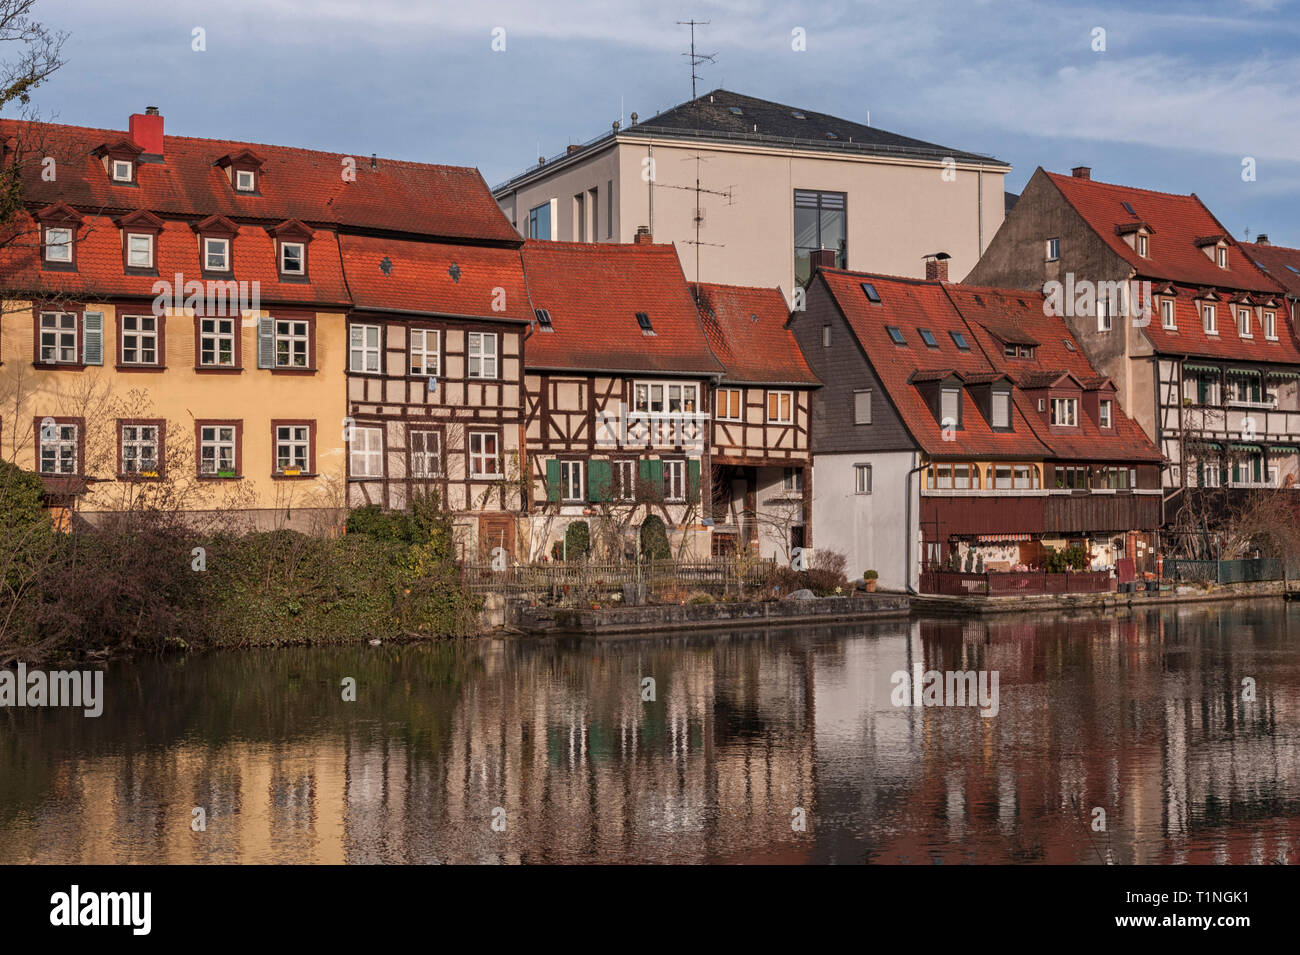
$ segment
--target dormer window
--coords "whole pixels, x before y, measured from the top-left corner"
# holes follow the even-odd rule
[[[64,227],[45,227],[44,232],[44,258],[46,262],[60,264],[70,264],[73,260],[73,229]]]
[[[1078,423],[1078,398],[1051,398],[1050,424],[1054,426],[1067,427],[1075,427]]]
[[[254,170],[248,169],[237,169],[234,174],[235,178],[234,180],[236,190],[243,192],[256,192],[256,174]]]
[[[314,232],[299,220],[289,219],[268,230],[274,241],[276,261],[281,281],[306,282],[308,274],[308,245],[314,237]]]
[[[305,275],[305,259],[306,253],[305,244],[298,242],[282,242],[280,246],[280,271],[287,275]]]
[[[1099,423],[1101,428],[1108,429],[1112,427],[1113,414],[1112,407],[1112,401],[1107,399],[1099,400]]]
[[[134,173],[135,167],[134,163],[126,160],[113,159],[111,163],[111,174],[114,182],[130,183],[134,181]]]
[[[1010,406],[1011,402],[1010,391],[993,391],[991,397],[991,426],[995,429],[1002,429],[1009,430],[1011,426]]]
[[[156,253],[159,237],[165,225],[161,219],[149,212],[137,210],[124,216],[116,221],[121,233],[123,265],[128,274],[138,274],[143,273],[156,274]]]
[[[154,235],[146,233],[128,233],[126,237],[127,248],[126,253],[127,259],[126,263],[128,268],[143,269],[154,269]]]
[[[1169,330],[1176,330],[1175,305],[1173,299],[1162,299],[1160,303],[1161,318],[1162,328]]]
[[[233,241],[239,232],[239,228],[232,220],[220,215],[213,215],[191,226],[199,237],[200,264],[204,273],[214,273],[220,275],[229,275],[233,270]]]
[[[1219,268],[1224,269],[1228,269],[1228,248],[1221,246],[1216,251],[1216,261]]]
[[[1238,310],[1238,321],[1240,337],[1252,339],[1253,335],[1250,309],[1246,308],[1242,308]]]
[[[1216,306],[1212,304],[1205,304],[1202,310],[1204,333],[1211,335],[1218,335]]]
[[[1273,340],[1277,340],[1276,323],[1276,313],[1272,311],[1263,311],[1263,326],[1266,339]]]
[[[211,237],[203,239],[204,255],[204,269],[208,271],[215,271],[226,272],[230,271],[230,240],[225,238],[216,238]]]
[[[1140,257],[1147,258],[1149,249],[1148,244],[1148,236],[1143,233],[1138,233],[1137,238],[1137,252]]]
[[[952,427],[961,428],[960,408],[961,402],[961,388],[950,388],[946,387],[941,390],[941,410],[940,421],[941,427],[947,428]]]
[[[227,176],[234,190],[241,193],[254,194],[258,193],[260,172],[265,164],[262,158],[248,149],[242,149],[234,153],[223,156],[215,163]]]

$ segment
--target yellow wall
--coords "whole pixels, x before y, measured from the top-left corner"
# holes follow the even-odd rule
[[[285,374],[257,368],[257,317],[278,314],[275,309],[241,313],[241,373],[198,373],[195,368],[193,312],[169,310],[164,327],[165,371],[120,371],[114,367],[119,348],[115,306],[91,302],[84,310],[104,312],[104,365],[52,370],[34,367],[34,324],[30,303],[5,303],[0,341],[0,455],[26,469],[36,470],[35,417],[84,417],[86,426],[84,473],[99,479],[77,505],[83,513],[120,510],[143,493],[158,493],[157,482],[117,482],[117,418],[165,418],[166,487],[180,496],[185,510],[287,511],[342,506],[346,464],[342,420],[346,414],[346,322],[344,313],[315,312],[315,374]],[[243,419],[241,480],[197,480],[196,419]],[[274,418],[316,421],[315,479],[272,478],[273,458],[271,422]],[[148,307],[122,307],[126,314],[148,313]]]

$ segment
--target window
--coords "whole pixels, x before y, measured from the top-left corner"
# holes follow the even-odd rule
[[[304,243],[296,242],[281,242],[279,246],[280,252],[280,271],[287,275],[305,275],[305,263],[306,247]]]
[[[442,473],[441,432],[429,430],[409,430],[410,462],[411,476],[418,478],[427,478],[440,477]]]
[[[552,317],[547,309],[543,308],[536,308],[534,311],[539,331],[550,333],[554,332]]]
[[[1007,344],[1009,345],[1004,345],[1004,357],[1014,358],[1017,357],[1019,353],[1019,349],[1017,345]]]
[[[383,435],[381,427],[354,427],[351,432],[349,452],[349,472],[351,477],[382,477],[384,472],[383,457]]]
[[[1251,315],[1249,309],[1238,309],[1238,321],[1240,337],[1253,337],[1251,322]]]
[[[200,476],[234,477],[238,475],[237,449],[238,445],[238,428],[234,423],[212,424],[199,424],[199,472]]]
[[[55,263],[71,263],[73,259],[73,251],[72,247],[73,235],[72,229],[60,227],[50,227],[45,229],[44,254],[45,261]]]
[[[308,474],[311,470],[311,428],[309,423],[303,422],[275,423],[274,434],[275,469],[277,474]]]
[[[1228,269],[1228,249],[1221,247],[1216,250],[1216,259],[1218,267],[1222,269]]]
[[[151,234],[127,233],[127,265],[131,268],[150,269],[154,268],[154,236]]]
[[[717,394],[717,400],[716,417],[720,420],[727,420],[740,421],[742,416],[742,389],[718,389]]]
[[[904,336],[899,328],[895,326],[886,326],[886,330],[891,340],[895,345],[902,346],[906,346],[906,341]]]
[[[1175,308],[1175,304],[1173,300],[1169,299],[1161,299],[1161,309],[1162,327],[1166,329],[1172,330],[1176,329]]]
[[[858,464],[854,466],[855,494],[872,494],[872,465],[868,464]]]
[[[828,324],[823,326],[822,333],[822,343],[823,347],[828,348],[831,346],[831,326]]]
[[[39,348],[40,362],[44,364],[80,364],[79,350],[78,316],[72,313],[60,312],[41,312],[40,317],[40,337]]]
[[[497,375],[497,335],[493,333],[484,333],[470,332],[468,336],[468,377],[475,378],[495,379]]]
[[[693,383],[649,382],[636,382],[634,388],[633,411],[640,413],[661,413],[666,411],[677,414],[682,413],[693,414],[697,411],[698,385]],[[736,410],[739,417],[739,399],[737,398]]]
[[[1027,465],[1013,465],[1013,489],[1030,489],[1032,485],[1032,469]]]
[[[1263,314],[1263,326],[1266,339],[1273,340],[1277,340],[1276,323],[1276,313],[1271,311],[1265,311]]]
[[[923,342],[929,348],[938,349],[938,342],[930,329],[926,328],[918,328],[917,330]]]
[[[670,384],[667,389],[668,395],[668,411],[673,414],[688,413],[694,413],[696,409],[697,386],[693,384]]]
[[[1101,427],[1108,429],[1112,427],[1112,400],[1101,400],[1099,403],[1099,422]]]
[[[254,170],[241,169],[235,171],[235,187],[237,191],[246,192],[253,192],[256,188],[256,178]]]
[[[1046,261],[1051,262],[1059,260],[1060,246],[1060,242],[1059,237],[1053,237],[1046,240]]]
[[[1110,311],[1110,303],[1105,297],[1099,297],[1097,303],[1097,315],[1098,331],[1110,331],[1112,327],[1112,317]]]
[[[116,182],[124,182],[129,183],[133,181],[134,163],[124,160],[112,160],[112,179]]]
[[[560,489],[561,501],[567,503],[581,502],[585,500],[583,483],[584,473],[584,462],[576,460],[560,460]]]
[[[649,315],[645,312],[636,312],[635,316],[643,335],[655,335]]]
[[[1062,339],[1062,342],[1067,351],[1073,352],[1077,350],[1075,345],[1073,341],[1069,339]]]
[[[1012,485],[1012,467],[1009,465],[1000,465],[987,468],[993,477],[988,486],[993,489],[1011,489]]]
[[[381,370],[380,357],[381,327],[374,325],[351,325],[349,333],[350,356],[349,361],[349,370],[353,372],[368,373],[377,373]]]
[[[1202,313],[1204,329],[1207,334],[1218,334],[1217,325],[1216,305],[1208,304],[1203,307]]]
[[[413,376],[435,376],[439,375],[440,335],[439,330],[419,329],[409,330],[408,357],[409,374]]]
[[[686,461],[679,459],[663,461],[664,491],[665,500],[672,502],[686,501]]]
[[[1005,391],[993,391],[991,404],[992,416],[991,424],[993,428],[1002,429],[1007,429],[1011,428],[1010,411],[1010,393]]]
[[[793,416],[792,406],[793,402],[793,393],[786,391],[768,391],[767,396],[767,419],[769,423],[788,424],[792,423]]]
[[[159,424],[149,424],[120,422],[119,426],[120,444],[120,473],[124,475],[157,476],[160,470],[161,452],[161,432]]]
[[[881,298],[878,292],[872,283],[863,282],[861,287],[868,301],[874,304],[881,304]]]
[[[1139,256],[1144,258],[1148,257],[1148,236],[1144,234],[1140,233],[1137,236],[1137,251]]]
[[[1050,423],[1055,426],[1072,427],[1077,425],[1077,412],[1078,398],[1052,398]]]
[[[63,422],[43,419],[37,425],[40,449],[39,471],[43,474],[79,474],[80,442],[80,427],[79,423]]]
[[[872,389],[854,391],[854,423],[858,425],[872,424]]]
[[[233,318],[199,318],[199,367],[236,367],[237,320]]]
[[[637,474],[637,464],[635,460],[624,459],[612,461],[612,475],[614,496],[616,500],[625,501],[634,500]]]
[[[1201,472],[1201,487],[1219,487],[1221,483],[1221,468],[1219,462],[1207,462],[1202,465]]]
[[[960,389],[950,388],[943,388],[941,395],[941,409],[940,422],[942,428],[957,428],[961,427],[960,416]]]
[[[1072,490],[1088,488],[1088,475],[1086,466],[1056,466],[1055,471],[1055,486],[1059,489],[1067,489]]]
[[[969,351],[970,347],[963,333],[956,331],[950,331],[950,335],[956,346],[959,350],[965,351]]]
[[[203,239],[204,255],[204,268],[209,271],[230,271],[230,239],[208,237]]]
[[[794,193],[794,265],[796,282],[806,285],[811,276],[811,253],[824,248],[835,252],[834,265],[839,268],[846,268],[846,194],[841,192],[826,192],[797,189]]]
[[[126,365],[161,365],[161,353],[159,338],[158,320],[156,316],[123,315],[121,319],[121,364]]]
[[[497,477],[500,473],[499,448],[499,435],[495,432],[470,432],[469,439],[470,471],[473,477]]]
[[[530,210],[529,214],[528,237],[534,239],[550,240],[552,236],[551,225],[551,203],[547,201]]]
[[[783,472],[783,491],[791,493],[802,493],[803,489],[803,470],[799,468],[786,467]]]
[[[310,322],[306,320],[290,320],[276,319],[275,324],[275,368],[310,368],[310,343],[311,331]]]

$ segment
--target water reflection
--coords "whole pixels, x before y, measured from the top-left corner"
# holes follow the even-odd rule
[[[401,647],[287,650],[116,665],[107,673],[105,714],[96,720],[65,711],[0,710],[0,862],[143,862],[713,862],[1056,863],[1265,862],[1300,860],[1300,663],[1298,610],[1276,602],[1145,611],[1135,616],[897,621],[878,625],[660,638],[614,643],[507,640]],[[895,707],[890,675],[918,664],[925,670],[997,670],[1000,680],[999,714],[983,719],[973,707]],[[342,700],[345,677],[356,679],[357,701]],[[644,677],[655,679],[655,701],[642,701]],[[1098,807],[1106,814],[1106,832],[1089,826]],[[192,828],[196,806],[205,812],[206,830]],[[1254,680],[1255,701],[1242,699],[1245,679]]]

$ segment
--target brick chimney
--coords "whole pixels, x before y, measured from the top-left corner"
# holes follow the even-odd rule
[[[949,277],[948,263],[951,255],[944,252],[938,252],[925,257],[926,281],[949,282]]]
[[[147,154],[161,157],[164,153],[164,119],[159,113],[158,106],[149,106],[143,114],[132,114],[129,119],[129,133],[131,140]]]
[[[654,240],[649,227],[643,225],[638,227],[634,237],[634,244],[639,245],[652,245]]]
[[[810,252],[810,267],[811,271],[815,271],[820,268],[835,268],[836,250],[823,248]]]
[[[1090,180],[1091,176],[1091,169],[1087,166],[1076,166],[1071,171],[1073,177],[1081,179]]]
[[[567,146],[566,153],[568,156],[579,151],[583,148],[580,144],[571,144]]]
[[[1269,238],[1267,234],[1259,234],[1255,240],[1255,244],[1267,246],[1270,245]]]

